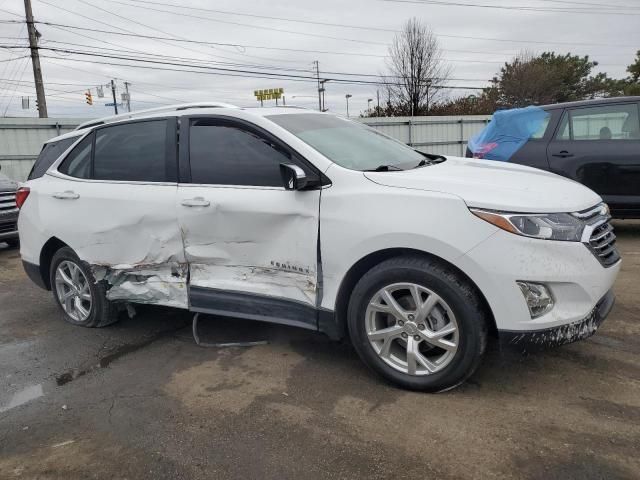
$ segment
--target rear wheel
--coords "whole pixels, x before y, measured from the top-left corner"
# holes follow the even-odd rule
[[[102,327],[117,321],[117,310],[116,305],[106,299],[106,292],[104,284],[96,282],[90,269],[80,260],[72,249],[65,247],[56,252],[52,260],[50,274],[50,280],[54,297],[61,309],[65,320],[75,325],[90,327]]]
[[[365,363],[383,377],[405,388],[426,391],[440,391],[456,387],[472,374],[479,364],[487,342],[487,318],[478,294],[466,280],[451,268],[429,259],[420,257],[400,257],[385,261],[366,273],[355,287],[350,300],[348,313],[349,331],[356,350]]]

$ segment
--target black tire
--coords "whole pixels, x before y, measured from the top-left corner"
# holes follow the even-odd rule
[[[488,315],[476,290],[468,281],[452,268],[439,261],[419,256],[403,256],[387,260],[374,267],[365,274],[356,285],[352,293],[348,307],[347,318],[350,337],[357,352],[366,365],[387,380],[406,389],[430,392],[437,392],[451,389],[463,383],[478,367],[487,344],[488,324]],[[448,305],[455,316],[458,327],[458,348],[446,367],[434,373],[423,375],[413,375],[397,370],[385,362],[373,348],[366,333],[365,314],[370,301],[379,290],[388,285],[402,282],[410,282],[427,288],[441,297]]]
[[[104,282],[96,282],[91,270],[86,263],[81,261],[72,249],[68,247],[63,247],[56,252],[52,259],[50,273],[50,279],[53,296],[61,311],[65,320],[74,325],[93,328],[94,327],[104,327],[118,321],[118,309],[116,304],[106,299],[106,287]],[[88,281],[89,288],[91,295],[91,306],[89,316],[83,321],[78,321],[67,314],[61,304],[57,294],[55,276],[57,268],[64,261],[68,261],[73,263],[78,266]]]
[[[20,244],[19,239],[15,238],[17,239],[11,239],[5,240],[5,241],[9,248],[14,249],[14,248],[18,248]]]

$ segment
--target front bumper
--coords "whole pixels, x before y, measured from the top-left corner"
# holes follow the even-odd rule
[[[502,346],[514,347],[523,351],[530,351],[553,347],[575,342],[589,337],[595,334],[610,312],[615,301],[615,297],[612,290],[609,290],[588,315],[580,321],[555,327],[538,330],[528,331],[521,331],[499,330],[499,339]]]

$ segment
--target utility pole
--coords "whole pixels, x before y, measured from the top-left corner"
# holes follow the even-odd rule
[[[321,102],[320,107],[320,111],[323,112],[327,111],[325,103],[325,93],[326,89],[324,84],[330,80],[325,79],[320,81]]]
[[[125,88],[126,100],[127,111],[130,112],[131,112],[130,103],[130,96],[128,88],[131,83],[125,81],[124,84]]]
[[[376,90],[377,103],[377,107],[376,116],[379,116],[380,110],[380,100],[379,89]]]
[[[35,87],[36,91],[39,116],[41,118],[48,118],[42,73],[39,57],[38,47],[37,43],[39,34],[35,27],[31,4],[31,0],[24,0],[30,50],[33,68]]]
[[[118,113],[117,103],[116,94],[116,86],[114,81],[112,78],[111,82],[112,98],[113,96],[114,109],[116,116]]]
[[[322,106],[322,96],[319,71],[319,61],[315,60],[313,63],[315,64],[316,70],[317,83],[318,95],[318,99],[319,111],[323,112],[322,111],[323,107]]]

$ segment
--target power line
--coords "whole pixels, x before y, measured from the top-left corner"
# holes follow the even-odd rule
[[[314,21],[272,16],[234,12],[223,10],[196,7],[159,2],[154,2],[143,0],[129,0],[137,3],[150,4],[156,6],[158,5],[171,7],[193,11],[199,11],[246,17],[292,22],[298,24],[302,23],[316,25],[336,27],[356,29],[371,31],[379,31],[397,33],[398,30],[386,28],[343,24],[327,22]]]
[[[222,62],[214,62],[217,64],[226,66],[245,67],[263,69],[272,69],[281,71],[301,73],[308,73],[312,70],[306,69],[293,69],[286,67],[281,67],[266,65],[262,65]],[[76,47],[82,47],[91,49],[93,50],[84,50],[85,53],[99,53],[106,51],[116,53],[126,53],[130,54],[131,50],[114,49],[67,42],[50,41],[45,44],[53,43],[63,45],[70,45]],[[348,72],[324,71],[323,74],[329,74],[349,76],[378,77],[382,76],[378,74],[371,74]],[[182,61],[187,60],[182,57],[145,53],[144,55],[149,58],[153,58],[169,60],[177,60]],[[491,81],[489,79],[467,78],[452,78],[446,80],[463,81],[483,81],[481,82]],[[203,63],[207,65],[211,65],[211,63],[205,59],[187,59],[191,62],[198,63]],[[397,76],[391,75],[384,75],[385,77],[398,78]]]
[[[382,0],[391,3],[398,3],[415,4],[444,6],[480,8],[506,10],[514,11],[543,13],[547,12],[552,13],[569,13],[595,15],[610,15],[635,16],[640,15],[640,13],[623,12],[619,11],[592,10],[563,8],[537,7],[523,6],[512,6],[488,4],[479,4],[440,0]]]
[[[184,9],[198,11],[208,11],[218,13],[271,19],[306,24],[331,26],[358,29],[384,31],[397,33],[397,30],[355,25],[339,24],[281,17],[257,15],[218,10],[208,9],[171,4],[166,3],[152,2],[145,0],[128,0],[133,2],[157,5],[162,5],[178,7]],[[478,37],[454,35],[437,34],[438,36],[452,38],[469,39],[527,44],[532,43],[552,45],[569,45],[573,46],[577,45],[594,46],[618,46],[634,47],[638,46],[629,44],[625,45],[602,44],[586,43],[575,43],[533,40],[511,39],[501,39],[485,37]],[[181,13],[146,7],[147,9],[197,18],[203,20],[204,18]],[[255,28],[273,29],[269,27],[232,23],[233,24]],[[117,3],[134,7],[136,6],[116,0],[111,0]],[[208,18],[208,20],[225,23],[231,23],[220,20]],[[287,33],[296,33],[302,35],[307,34],[302,32],[291,32],[287,31]],[[326,37],[334,39],[342,39],[339,37]],[[413,0],[417,3],[424,3],[419,1]],[[348,41],[351,39],[344,39]]]
[[[65,42],[52,40],[49,40],[42,43],[47,45],[51,43],[63,45],[69,45],[77,47],[81,47],[95,49],[99,52],[106,51],[111,51],[119,53],[139,53],[150,57],[172,59],[186,60],[210,64],[215,64],[233,66],[243,66],[255,68],[276,68],[289,71],[304,72],[308,72],[310,69],[296,69],[288,67],[284,67],[280,68],[273,65],[255,64],[250,63],[228,62],[213,61],[207,59],[189,58],[149,53],[139,50],[130,50],[125,47],[118,49],[81,44],[70,42]]]
[[[104,57],[110,59],[148,63],[160,65],[167,65],[173,67],[188,67],[197,68],[198,70],[179,68],[163,68],[156,66],[141,65],[137,63],[133,64],[92,60],[92,63],[117,66],[165,71],[182,72],[224,76],[252,78],[265,78],[269,79],[280,78],[284,80],[292,81],[315,82],[315,77],[298,75],[261,72],[247,70],[233,69],[225,69],[218,67],[197,66],[172,62],[164,62],[137,58],[103,55],[96,55],[92,53],[84,53],[84,55]],[[370,85],[401,85],[397,82],[377,81],[354,79],[337,78],[325,78],[335,83]],[[457,89],[480,90],[485,87],[456,86],[440,85],[432,85],[432,88],[445,89]],[[70,58],[64,58],[52,57],[58,60],[64,61],[85,62],[85,60]],[[44,55],[43,58],[53,58]]]
[[[640,7],[636,6],[625,5],[611,4],[607,4],[587,2],[576,1],[564,0],[537,0],[543,2],[576,5],[591,6],[611,8],[620,9],[640,9]]]
[[[155,11],[163,13],[168,13],[172,15],[176,15],[201,20],[233,25],[245,27],[298,35],[336,40],[367,44],[374,44],[387,46],[387,44],[382,42],[377,42],[350,38],[340,37],[304,32],[295,31],[260,25],[254,25],[211,18],[198,15],[193,15],[186,13],[160,9],[147,6],[135,5],[114,0],[111,0],[113,4],[116,3],[139,9]]]
[[[167,35],[176,39],[185,39],[185,38],[148,25],[144,23],[128,18],[119,14],[93,4],[85,0],[76,0],[96,9],[124,20],[157,32]],[[193,52],[231,60],[235,59],[218,55],[213,55],[208,52],[204,52],[186,47],[182,46],[179,47],[192,52]],[[251,57],[256,58],[263,61],[267,59],[246,54],[242,54]],[[277,59],[276,61],[283,61],[288,62],[288,60]],[[234,52],[226,52],[229,53],[239,55]],[[171,46],[175,45],[169,44]]]
[[[161,37],[138,34],[131,34],[111,31],[91,29],[82,27],[60,24],[49,22],[40,21],[35,23],[37,23],[68,31],[67,29],[76,29],[108,34],[158,40],[159,39],[171,41],[201,44],[226,45],[231,46],[240,46],[248,48],[279,50],[309,53],[322,53],[342,55],[375,57],[376,58],[386,58],[386,56],[380,55],[366,54],[347,52],[336,52],[313,50],[308,50],[289,48],[283,48],[234,44],[230,44],[182,39],[174,39],[167,37]],[[476,60],[467,59],[444,59],[453,62],[488,63],[502,63],[502,61]],[[87,38],[98,41],[99,40],[84,34],[77,34]],[[127,48],[120,45],[103,41],[106,43],[123,48]],[[136,49],[138,53],[147,53]]]
[[[175,42],[182,42],[205,45],[226,46],[295,52],[354,56],[367,57],[386,58],[386,55],[371,54],[367,53],[336,51],[302,49],[235,43],[194,40],[183,40],[149,35],[135,34],[131,34],[78,26],[45,21],[36,21],[35,23],[39,24],[92,32],[123,36],[130,36],[147,39],[156,40],[165,40]],[[637,48],[637,44],[612,44],[581,42],[564,42],[533,40],[511,39],[443,34],[441,33],[437,36],[448,38],[471,40],[491,41],[509,43],[537,44],[542,45],[583,46],[622,47]],[[24,22],[12,20],[7,20],[1,23],[24,23]]]

